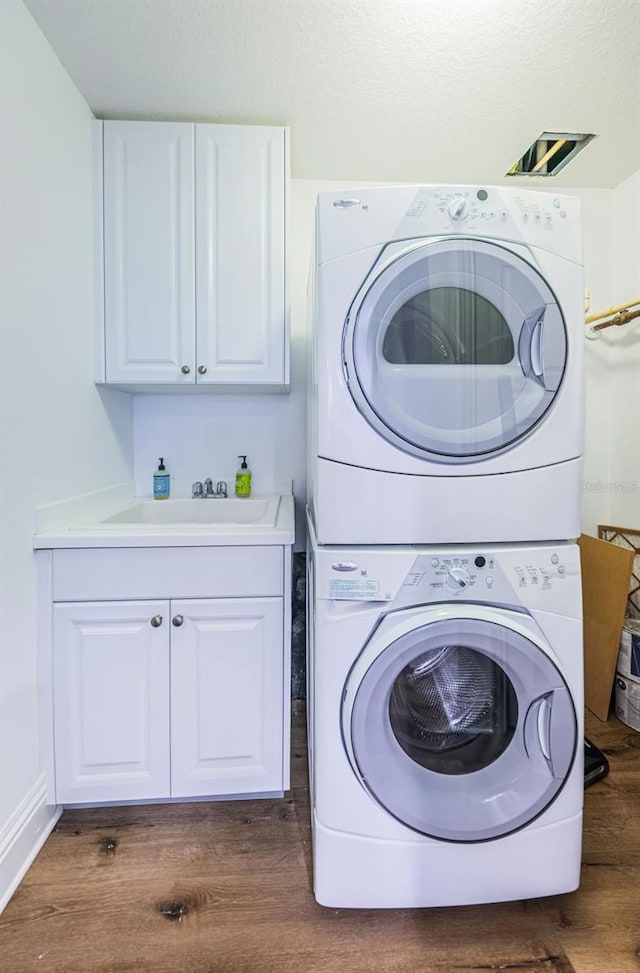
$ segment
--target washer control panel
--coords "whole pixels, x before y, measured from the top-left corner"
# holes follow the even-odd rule
[[[539,543],[521,546],[507,544],[473,548],[460,546],[439,549],[422,547],[354,548],[338,550],[327,547],[314,550],[316,597],[346,602],[392,602],[395,608],[423,604],[460,601],[539,609],[560,614],[571,614],[572,606],[580,603],[581,591],[579,550],[575,544],[563,543],[553,546]]]
[[[554,584],[567,578],[567,567],[558,553],[554,552],[549,555],[546,550],[544,557],[536,557],[534,548],[528,557],[521,557],[508,566],[493,554],[477,553],[455,555],[445,554],[417,558],[415,566],[405,580],[404,587],[428,586],[432,591],[440,589],[454,596],[470,597],[470,589],[475,589],[474,595],[478,598],[478,589],[496,594],[506,583],[514,589],[538,588],[542,591],[550,591]]]

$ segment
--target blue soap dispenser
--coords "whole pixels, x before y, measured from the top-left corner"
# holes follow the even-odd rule
[[[160,500],[169,499],[170,495],[170,475],[166,470],[164,463],[164,458],[160,456],[158,469],[153,476],[153,496],[154,500]]]

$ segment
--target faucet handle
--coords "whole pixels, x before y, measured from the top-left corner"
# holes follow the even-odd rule
[[[201,481],[197,481],[192,484],[192,498],[203,497],[203,485]]]
[[[220,497],[227,498],[228,495],[227,490],[227,485],[226,481],[220,481],[216,482],[215,494]]]

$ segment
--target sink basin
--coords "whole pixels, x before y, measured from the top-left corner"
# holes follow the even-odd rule
[[[105,517],[99,522],[99,526],[164,527],[197,525],[201,527],[273,527],[276,522],[280,499],[279,495],[265,498],[185,499],[172,499],[161,501],[147,500],[137,501],[117,513]]]

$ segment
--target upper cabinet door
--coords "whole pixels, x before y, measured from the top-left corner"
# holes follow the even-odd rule
[[[288,384],[287,313],[285,269],[285,241],[288,167],[288,131],[280,127],[200,125],[196,125],[196,237],[197,357],[198,383],[249,385]]]
[[[161,383],[194,384],[195,377],[194,212],[194,125],[186,123],[113,122],[104,122],[104,183],[105,347],[107,383]]]

